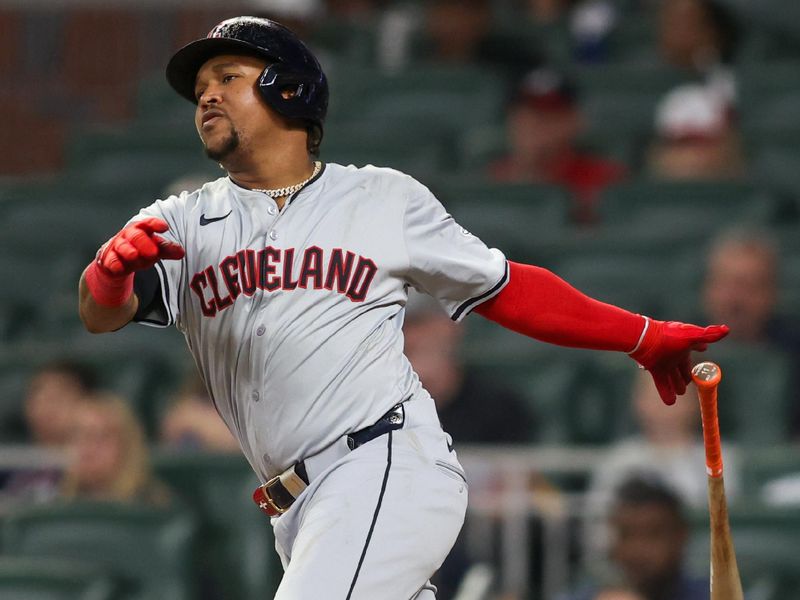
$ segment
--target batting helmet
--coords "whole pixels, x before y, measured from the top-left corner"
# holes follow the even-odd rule
[[[319,128],[320,137],[327,110],[329,91],[326,77],[317,59],[300,39],[286,27],[269,19],[243,16],[225,20],[214,27],[205,38],[190,43],[177,51],[168,64],[166,74],[168,82],[180,95],[196,104],[195,82],[198,71],[207,60],[222,53],[255,55],[265,58],[269,63],[258,80],[258,87],[267,104],[280,114],[288,118],[303,120]],[[288,99],[281,93],[289,87],[296,93]]]

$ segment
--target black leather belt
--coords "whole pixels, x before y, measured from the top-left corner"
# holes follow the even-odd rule
[[[310,483],[306,468],[305,461],[301,461],[257,488],[253,495],[253,499],[262,511],[271,517],[277,516],[287,511],[299,495]],[[347,446],[351,451],[366,443],[391,431],[402,428],[405,420],[405,415],[403,403],[399,403],[393,407],[372,425],[346,436]]]

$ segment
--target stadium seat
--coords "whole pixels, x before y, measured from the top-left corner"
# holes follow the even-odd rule
[[[162,453],[156,457],[154,465],[158,476],[170,486],[194,512],[200,524],[199,539],[200,554],[199,559],[202,570],[207,573],[208,584],[216,589],[219,597],[243,600],[261,600],[272,596],[280,579],[281,570],[273,545],[272,529],[266,516],[253,504],[251,496],[259,482],[244,458],[239,455],[192,453]]]
[[[613,304],[634,312],[652,315],[664,315],[665,301],[676,287],[675,260],[669,257],[640,254],[623,256],[619,255],[586,255],[567,257],[560,261],[555,269],[559,276],[588,295],[601,301]]]
[[[762,224],[769,222],[775,208],[772,198],[745,183],[725,181],[657,181],[643,179],[613,186],[603,193],[600,205],[601,220],[605,226],[616,227],[641,228],[645,230],[671,230],[712,232],[722,227],[743,223]]]
[[[558,186],[543,184],[498,183],[484,179],[455,176],[431,180],[431,189],[459,224],[482,239],[487,244],[502,249],[511,260],[523,261],[534,258],[537,245],[558,237],[567,230],[570,200],[566,191]]]
[[[4,600],[120,600],[121,596],[112,576],[100,569],[87,564],[47,559],[22,559],[5,556],[0,556],[0,597]]]
[[[428,120],[411,119],[401,122],[388,121],[384,119],[365,119],[349,122],[335,122],[325,126],[325,135],[320,154],[322,160],[346,165],[351,164],[360,167],[370,164],[381,167],[390,167],[412,175],[424,181],[446,167],[447,142],[445,133],[439,128],[434,127]]]
[[[464,349],[464,358],[468,367],[488,378],[500,381],[517,391],[526,401],[535,423],[535,442],[549,444],[601,445],[606,444],[631,430],[631,419],[628,409],[631,381],[636,368],[627,356],[613,354],[599,355],[595,352],[554,346],[540,342],[502,328],[481,318],[469,318]]]
[[[729,506],[729,516],[738,565],[747,597],[751,597],[746,590],[764,590],[763,598],[770,600],[785,600],[795,597],[800,581],[800,559],[796,550],[800,532],[800,511],[796,509],[782,509],[766,508],[759,505],[746,504]],[[692,514],[693,531],[688,552],[689,563],[698,571],[707,570],[709,561],[709,519],[707,509]]]
[[[347,90],[343,90],[338,102],[345,105],[350,119],[383,120],[400,124],[423,118],[433,127],[444,128],[453,133],[461,131],[465,124],[474,124],[493,121],[500,115],[504,94],[504,83],[501,77],[477,66],[453,67],[419,64],[414,64],[401,71],[388,73],[371,69],[348,69]]]
[[[6,552],[18,557],[44,557],[86,561],[109,571],[129,589],[131,600],[188,600],[195,597],[191,573],[195,525],[189,514],[177,509],[157,509],[134,505],[124,505],[108,503],[71,503],[36,507],[14,511],[6,516],[3,532],[3,547]]]
[[[720,425],[723,437],[747,446],[755,447],[785,443],[789,441],[791,421],[791,405],[793,398],[793,364],[788,355],[761,346],[742,344],[726,339],[712,346],[700,356],[700,360],[712,360],[720,365],[723,375],[719,388]]]

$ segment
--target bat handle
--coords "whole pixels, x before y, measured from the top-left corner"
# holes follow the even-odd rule
[[[707,472],[709,476],[716,478],[722,477],[723,471],[723,465],[717,405],[717,385],[698,388],[700,400]]]
[[[721,370],[717,364],[708,361],[697,364],[692,370],[692,378],[697,388],[700,402],[706,459],[707,472],[710,477],[721,478],[723,471],[723,466],[718,415],[717,389],[722,376]]]

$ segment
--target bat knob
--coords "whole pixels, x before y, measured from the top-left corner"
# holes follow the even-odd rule
[[[692,379],[698,387],[712,387],[717,385],[721,379],[721,370],[719,366],[713,362],[705,361],[694,366],[692,370]]]

